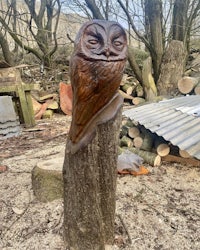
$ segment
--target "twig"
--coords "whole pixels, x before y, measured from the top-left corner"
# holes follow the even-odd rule
[[[9,227],[7,228],[6,229],[3,235],[3,231],[1,236],[3,240],[3,237],[5,237],[7,233],[16,223],[17,222],[19,221],[26,212],[30,206],[31,202],[30,203],[31,198],[30,197],[30,192],[29,195],[29,202],[25,209],[24,210],[22,214],[21,213],[19,217],[17,217],[17,219],[13,221]]]
[[[131,245],[132,243],[131,237],[126,225],[125,224],[123,220],[123,219],[120,214],[117,214],[118,218],[119,216],[120,222],[121,222],[128,237],[128,240]]]

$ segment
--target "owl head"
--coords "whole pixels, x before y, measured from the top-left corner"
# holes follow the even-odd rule
[[[116,61],[125,60],[127,56],[127,39],[126,34],[124,30],[121,25],[116,22],[112,21],[100,20],[91,20],[93,21],[86,22],[80,29],[75,40],[74,54],[84,58],[87,60],[108,61]]]

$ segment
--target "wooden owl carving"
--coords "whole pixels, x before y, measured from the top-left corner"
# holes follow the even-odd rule
[[[118,94],[117,90],[120,84],[127,56],[127,40],[125,31],[118,23],[110,21],[100,20],[93,20],[84,24],[79,31],[76,38],[74,51],[70,63],[70,74],[73,93],[73,100],[72,121],[69,134],[69,138],[73,144],[79,143],[82,140],[81,144],[87,144],[91,138],[97,124],[109,119],[112,115],[108,112],[104,112],[107,105],[112,105],[112,101]]]

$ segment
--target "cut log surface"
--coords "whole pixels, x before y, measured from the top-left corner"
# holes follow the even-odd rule
[[[156,150],[159,156],[160,155],[162,157],[168,155],[170,152],[170,146],[169,148],[168,144],[162,143],[158,145],[156,149]]]
[[[191,156],[187,151],[179,149],[179,155],[184,158],[191,158]]]
[[[131,85],[126,83],[125,85],[121,86],[121,88],[126,94],[131,95],[134,89],[135,88]]]
[[[140,136],[138,136],[133,139],[133,143],[134,147],[139,148],[141,148],[143,144],[143,138]]]
[[[151,165],[152,166],[156,167],[161,165],[161,157],[158,155],[154,153],[145,151],[143,150],[132,147],[131,147],[129,148],[128,149],[128,150],[138,155],[144,159],[144,163],[145,162]],[[122,151],[124,150],[126,149],[122,149]]]
[[[194,87],[194,92],[196,95],[200,95],[200,84],[199,82],[195,88]]]
[[[187,94],[191,92],[195,87],[198,83],[198,78],[190,77],[186,76],[182,78],[178,81],[178,87],[179,91],[183,94]]]
[[[145,101],[145,99],[140,97],[135,97],[132,99],[132,103],[135,105],[138,105],[144,103]]]
[[[34,194],[39,201],[44,202],[49,202],[59,198],[63,198],[63,184],[62,169],[64,160],[63,156],[58,158],[51,159],[44,161],[40,162],[33,168],[32,173],[32,186]]]
[[[134,138],[139,136],[140,134],[140,130],[136,127],[131,127],[129,128],[128,129],[128,135],[130,138]]]
[[[125,100],[126,99],[132,100],[133,98],[134,97],[126,93],[121,90],[119,90],[119,92]]]

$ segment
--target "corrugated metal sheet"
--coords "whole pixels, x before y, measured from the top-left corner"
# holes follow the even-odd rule
[[[191,156],[195,157],[200,160],[200,95],[194,95],[190,96],[185,96],[149,104],[127,110],[123,112],[123,115],[130,118],[130,119],[138,122],[146,128],[160,136],[162,136],[166,141],[170,141],[174,145],[178,146],[182,150],[187,151]]]
[[[10,96],[0,96],[0,140],[5,139],[9,137],[16,136],[20,134],[21,133],[21,129],[18,117],[17,117],[13,106],[12,99]]]

